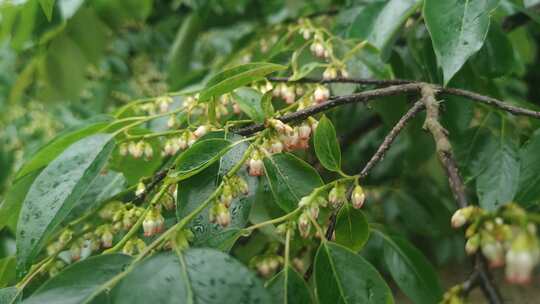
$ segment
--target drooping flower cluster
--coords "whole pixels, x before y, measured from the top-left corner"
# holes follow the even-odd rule
[[[231,221],[231,218],[229,209],[234,199],[243,195],[247,195],[249,192],[249,188],[247,182],[241,177],[236,175],[229,178],[224,178],[222,188],[214,204],[210,210],[209,217],[211,222],[216,223],[223,227],[225,227],[229,225]]]
[[[488,212],[475,206],[470,206],[456,211],[452,218],[452,227],[458,228],[468,224],[465,235],[467,239],[465,249],[468,254],[475,254],[479,250],[486,257],[491,267],[498,267],[505,266],[506,279],[509,283],[520,284],[525,284],[530,282],[533,269],[540,261],[540,244],[536,235],[536,225],[528,220],[526,212],[519,206],[511,203],[494,212]]]

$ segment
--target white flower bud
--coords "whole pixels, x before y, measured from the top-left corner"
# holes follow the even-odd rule
[[[284,147],[283,146],[282,142],[278,140],[273,140],[270,146],[270,152],[275,154],[276,153],[280,153],[282,152]]]
[[[327,101],[330,95],[329,91],[326,87],[322,86],[319,86],[315,89],[313,97],[315,102],[318,104],[322,103]]]
[[[153,154],[153,150],[152,146],[148,143],[146,143],[144,149],[144,153],[145,157],[149,159],[152,158]]]
[[[490,267],[495,268],[504,265],[504,249],[501,243],[491,238],[486,241],[482,240],[483,242],[481,248],[483,255],[489,260]]]
[[[459,228],[463,226],[467,221],[466,212],[464,212],[464,209],[458,209],[453,215],[451,219],[451,224],[453,228]]]
[[[145,183],[139,182],[137,186],[137,188],[135,194],[136,196],[140,196],[141,195],[145,192],[146,188],[144,184]]]
[[[304,140],[309,138],[311,134],[311,127],[306,123],[302,123],[298,128],[298,132],[299,138]]]
[[[365,201],[365,194],[361,186],[357,185],[353,190],[351,197],[352,206],[357,209],[360,209],[363,205]]]
[[[344,78],[348,78],[349,76],[349,75],[348,71],[344,68],[340,70],[341,77]]]
[[[336,69],[332,67],[328,67],[323,73],[323,79],[328,80],[334,79],[337,78],[337,73]]]
[[[263,161],[260,159],[255,159],[253,158],[249,160],[249,175],[254,176],[262,176],[263,174]]]
[[[305,212],[301,214],[298,220],[298,227],[300,234],[303,238],[307,238],[309,235],[310,229],[311,227],[309,217]]]
[[[113,237],[113,235],[111,231],[109,230],[105,230],[107,231],[104,231],[101,237],[101,243],[103,248],[108,248],[112,247]]]
[[[126,156],[128,153],[128,145],[126,143],[122,143],[119,147],[119,154],[122,156]]]
[[[199,138],[203,136],[207,133],[209,129],[208,126],[202,125],[198,127],[193,133],[197,138]]]

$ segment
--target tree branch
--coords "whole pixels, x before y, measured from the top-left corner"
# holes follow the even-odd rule
[[[439,123],[439,102],[435,99],[436,89],[429,85],[425,85],[421,88],[422,96],[422,101],[426,108],[426,116],[424,128],[431,133],[436,145],[436,149],[439,159],[445,170],[448,177],[450,188],[460,208],[466,207],[468,203],[463,182],[460,175],[452,152],[452,148],[448,136],[448,131]],[[495,304],[503,303],[501,296],[496,286],[493,281],[486,264],[481,255],[477,254],[474,261],[475,268],[478,272],[480,280],[480,286],[486,297],[490,303]]]
[[[359,93],[349,95],[333,97],[326,102],[316,105],[310,106],[298,111],[287,114],[277,118],[278,119],[285,123],[302,120],[318,113],[323,112],[332,108],[343,105],[353,103],[365,103],[371,100],[382,97],[393,96],[414,92],[418,92],[420,87],[420,83],[412,83],[408,84],[389,86],[382,88],[364,91]],[[249,135],[262,130],[265,128],[265,124],[254,124],[252,125],[232,130],[232,132],[244,136]]]
[[[458,96],[499,108],[514,115],[527,116],[536,118],[540,118],[540,112],[520,107],[513,106],[508,103],[498,99],[462,89],[441,87],[443,86],[433,84],[429,84],[432,88],[441,94]],[[346,83],[370,85],[374,85],[380,87],[387,87],[391,86],[395,89],[401,87],[406,87],[408,92],[415,91],[415,89],[419,91],[421,87],[428,83],[418,81],[398,79],[385,80],[371,79],[343,78],[328,79],[328,80],[308,78],[304,78],[304,79],[289,82],[294,83],[321,83],[325,84],[334,83]],[[287,78],[269,78],[270,81],[287,82]],[[366,92],[371,92],[375,90],[365,91]]]

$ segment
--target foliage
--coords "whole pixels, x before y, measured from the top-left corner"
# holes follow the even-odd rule
[[[538,1],[505,0],[233,1],[104,1],[29,0],[0,2],[0,142],[0,303],[396,303],[406,297],[414,303],[464,303],[472,289],[480,286],[489,303],[503,303],[489,268],[503,267],[509,284],[528,284],[540,259],[537,229],[539,203],[540,137],[538,104],[528,100],[538,95]],[[469,278],[445,292],[438,266],[462,264],[468,254],[475,265]]]

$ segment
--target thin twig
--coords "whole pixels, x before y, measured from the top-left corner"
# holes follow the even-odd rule
[[[452,147],[448,137],[448,131],[440,124],[439,117],[439,102],[435,99],[436,89],[432,86],[428,85],[424,85],[421,90],[422,94],[422,101],[426,108],[426,116],[424,128],[431,133],[436,145],[436,151],[440,161],[444,168],[448,177],[450,188],[457,203],[462,208],[468,205],[467,197],[465,192],[465,188],[457,167],[452,151]],[[478,253],[474,261],[475,268],[478,272],[480,280],[480,286],[485,296],[491,304],[496,304],[503,303],[500,293],[492,278],[487,266],[482,256]]]
[[[425,107],[421,101],[417,101],[409,110],[406,114],[405,113],[387,135],[375,153],[362,170],[360,174],[360,178],[365,178],[369,172],[378,162],[382,160],[396,138],[410,120]]]

